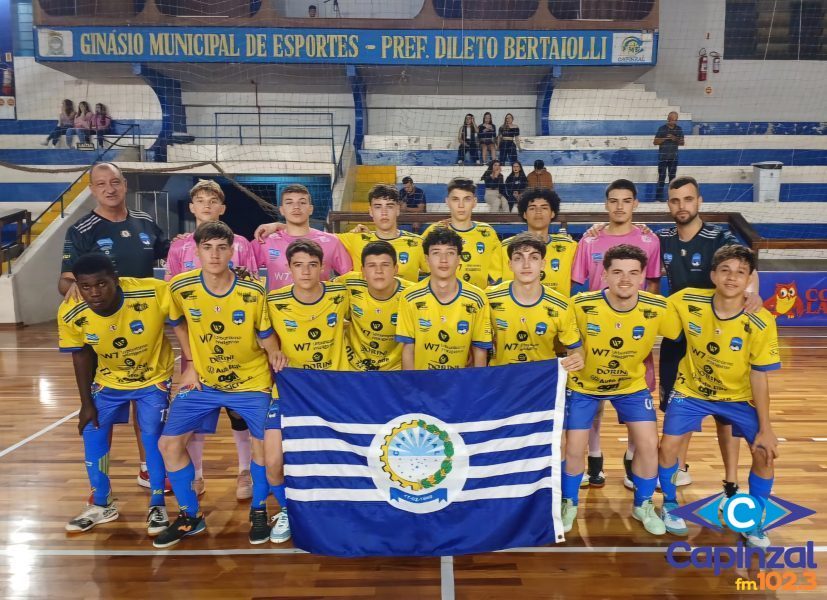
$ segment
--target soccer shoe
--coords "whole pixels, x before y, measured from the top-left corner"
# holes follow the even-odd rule
[[[270,531],[269,538],[272,543],[282,543],[287,541],[291,538],[291,533],[288,514],[286,509],[282,508],[277,514],[272,517],[272,527]]]
[[[268,517],[266,508],[260,509],[250,509],[249,515],[250,527],[248,538],[250,543],[255,545],[264,543],[268,541],[270,536],[270,527],[268,523]]]
[[[84,532],[89,530],[99,524],[110,522],[115,520],[120,516],[114,503],[111,503],[106,506],[90,505],[79,515],[68,522],[65,527],[66,532]]]
[[[169,525],[169,521],[167,512],[165,506],[153,506],[149,508],[146,520],[147,531],[148,535],[153,536],[157,535],[164,531]]]
[[[184,513],[179,513],[177,519],[168,527],[161,532],[153,541],[153,546],[157,548],[165,548],[170,547],[178,543],[185,537],[191,536],[202,532],[207,528],[203,514],[193,517],[188,516]]]
[[[239,500],[246,500],[252,498],[252,480],[250,470],[244,470],[237,476],[236,498]]]
[[[657,515],[652,499],[644,501],[642,505],[633,507],[632,515],[634,519],[640,521],[648,533],[655,535],[662,535],[666,533],[666,528],[662,519]]]
[[[148,471],[145,469],[140,469],[137,478],[137,484],[142,487],[149,489],[151,486],[150,484]],[[165,478],[164,494],[168,494],[172,492],[172,487],[170,482],[168,478]]]
[[[587,456],[588,464],[588,479],[590,487],[602,488],[605,484],[605,475],[603,471],[603,457],[602,455],[598,457]]]
[[[678,508],[678,504],[675,502],[664,502],[661,511],[661,518],[664,524],[666,532],[679,536],[684,536],[688,535],[688,529],[685,522],[682,518],[672,515],[671,511]]]
[[[206,488],[204,478],[201,478],[193,480],[192,488],[196,493],[198,497],[204,494]]]
[[[752,547],[762,549],[767,549],[770,545],[770,540],[761,527],[760,526],[741,534],[745,539],[748,547]]]
[[[561,512],[564,533],[570,532],[576,519],[578,507],[572,503],[570,499],[562,499]]]
[[[692,479],[688,472],[689,468],[688,462],[683,469],[678,469],[675,478],[675,483],[676,487],[686,486],[692,484]]]
[[[723,492],[721,496],[721,500],[719,504],[719,512],[722,512],[728,499],[737,494],[739,490],[739,487],[737,483],[729,482],[725,480],[722,480],[723,486]]]
[[[590,485],[588,476],[584,476],[581,480],[579,487],[581,489],[588,488]]]
[[[625,473],[624,479],[623,483],[626,488],[633,491],[635,487],[632,478],[632,459],[627,458],[626,452],[624,453],[623,462]]]

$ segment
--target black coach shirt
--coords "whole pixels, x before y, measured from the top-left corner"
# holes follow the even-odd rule
[[[689,241],[681,241],[676,227],[658,231],[662,259],[669,283],[670,294],[689,287],[709,289],[713,287],[710,276],[712,258],[715,252],[721,247],[739,243],[731,232],[715,225],[704,223],[698,233]]]
[[[159,227],[147,213],[129,210],[125,221],[115,222],[105,219],[93,211],[73,225],[67,232],[65,240],[61,272],[71,272],[75,261],[84,254],[95,252],[101,252],[109,257],[113,262],[119,275],[126,277],[152,277],[155,260],[166,258],[170,244]]]
[[[662,161],[669,160],[675,160],[678,154],[679,142],[684,140],[684,134],[682,128],[677,125],[671,128],[665,124],[658,128],[655,138],[662,138],[664,141],[658,146],[658,160]],[[677,140],[666,139],[670,135],[676,136]]]

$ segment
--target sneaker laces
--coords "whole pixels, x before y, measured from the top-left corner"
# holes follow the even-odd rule
[[[289,523],[288,517],[286,509],[282,509],[275,515],[272,518],[273,525],[282,529],[287,527]]]
[[[160,523],[166,521],[168,521],[168,517],[165,512],[164,507],[160,506],[154,506],[150,508],[147,520],[150,523]]]

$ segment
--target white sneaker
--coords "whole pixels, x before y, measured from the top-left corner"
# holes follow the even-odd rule
[[[570,500],[562,499],[561,512],[564,533],[570,532],[573,527],[574,522],[576,518],[578,507],[572,504]]]
[[[742,532],[742,536],[746,539],[747,546],[763,549],[767,549],[770,545],[770,540],[764,531],[759,527],[746,532]]]
[[[153,506],[149,508],[146,521],[147,531],[148,535],[153,536],[157,535],[169,527],[169,521],[167,512],[165,506]]]
[[[662,535],[666,533],[666,528],[662,519],[657,515],[652,499],[645,501],[640,507],[634,506],[632,513],[633,518],[641,522],[648,533],[655,535]]]
[[[283,543],[289,540],[291,536],[291,532],[287,510],[282,508],[277,514],[272,517],[272,526],[270,534],[270,541],[273,543]]]
[[[84,532],[89,530],[99,524],[110,522],[116,520],[119,516],[117,508],[113,502],[106,506],[90,505],[79,515],[66,524],[65,530],[69,532]]]
[[[624,476],[624,480],[623,483],[624,487],[630,490],[634,490],[635,488],[634,484],[631,479],[630,480],[628,476]]]
[[[675,476],[675,483],[676,487],[686,486],[692,484],[692,479],[688,472],[689,466],[688,463],[684,469],[678,469]]]
[[[661,515],[666,531],[674,535],[683,536],[688,535],[688,529],[685,520],[679,517],[672,515],[671,511],[678,508],[678,504],[674,502],[664,502],[661,511]]]

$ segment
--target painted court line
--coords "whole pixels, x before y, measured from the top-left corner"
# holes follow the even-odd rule
[[[43,557],[113,557],[117,556],[128,557],[180,556],[192,557],[197,556],[295,555],[310,554],[297,548],[249,549],[152,550],[60,549],[35,549],[24,544],[6,546],[3,550],[3,555],[10,556],[24,552]],[[495,553],[543,553],[566,554],[644,554],[648,553],[661,554],[668,550],[668,546],[616,547],[618,546],[578,547],[554,546],[550,547],[526,547],[501,550]],[[453,557],[441,557],[441,570],[452,569]],[[818,553],[827,552],[827,545],[814,545],[814,551]],[[719,546],[734,548],[734,546]]]
[[[440,559],[441,585],[441,600],[455,600],[455,588],[453,562],[453,556],[442,556]]]
[[[0,452],[0,458],[4,457],[8,454],[54,429],[69,420],[75,417],[79,414],[79,410],[76,410],[28,437],[8,447]]]

